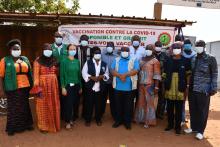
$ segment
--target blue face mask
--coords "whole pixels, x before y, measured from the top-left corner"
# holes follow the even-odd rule
[[[76,50],[71,50],[67,53],[69,53],[69,56],[75,56],[76,54]]]
[[[184,50],[189,51],[192,49],[192,45],[190,44],[184,44],[183,48],[184,46]]]

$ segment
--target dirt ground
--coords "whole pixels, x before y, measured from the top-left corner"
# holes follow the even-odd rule
[[[4,130],[5,130],[6,118],[5,116],[0,116],[0,147],[220,147],[220,92],[216,96],[212,97],[211,102],[210,113],[207,128],[205,134],[205,139],[201,141],[197,141],[194,137],[194,135],[184,135],[176,136],[174,132],[167,132],[163,131],[166,126],[166,120],[158,121],[158,126],[156,127],[146,129],[141,125],[133,124],[132,130],[126,130],[123,125],[116,129],[111,127],[113,122],[108,110],[106,114],[103,121],[103,125],[99,128],[94,122],[89,128],[84,126],[84,122],[82,120],[78,120],[73,129],[68,131],[63,128],[60,132],[56,133],[52,133],[44,134],[40,133],[36,126],[34,131],[25,132],[17,134],[11,137],[8,137]]]

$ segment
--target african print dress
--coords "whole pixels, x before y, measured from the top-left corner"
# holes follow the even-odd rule
[[[37,60],[34,63],[34,89],[37,89],[37,87],[42,89],[42,94],[35,98],[36,102],[37,123],[38,127],[41,131],[56,132],[60,130],[60,101],[59,96],[58,81],[57,76],[58,70],[56,66],[55,65],[50,67],[45,66],[41,65]]]
[[[157,80],[161,80],[160,65],[159,61],[155,58],[150,59],[152,60],[146,61],[141,61],[140,65],[141,69],[139,73],[139,99],[138,99],[136,108],[135,113],[135,121],[139,123],[144,123],[147,125],[156,125],[156,113],[155,115],[156,107],[155,100],[156,96],[154,94],[154,81]]]

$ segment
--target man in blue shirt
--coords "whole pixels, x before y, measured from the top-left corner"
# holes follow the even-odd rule
[[[133,109],[133,90],[137,90],[137,82],[138,78],[137,75],[139,68],[139,64],[138,60],[135,59],[130,57],[130,52],[128,47],[122,47],[121,50],[121,57],[116,58],[112,64],[111,69],[112,69],[113,81],[113,86],[115,95],[116,109],[116,118],[115,122],[112,127],[115,128],[119,127],[123,122],[126,128],[126,129],[130,130],[131,128],[131,124]]]
[[[102,110],[102,115],[104,115],[106,107],[106,103],[108,96],[110,101],[110,106],[111,114],[114,120],[115,120],[116,116],[115,103],[114,94],[113,90],[114,92],[112,85],[113,78],[111,74],[111,65],[115,59],[117,56],[118,58],[117,50],[115,50],[114,42],[108,42],[106,48],[102,50],[102,61],[106,63],[108,66],[109,72],[110,70],[110,75],[109,75],[110,77],[108,81],[107,80],[107,85],[105,89],[103,98],[102,101],[103,99]]]

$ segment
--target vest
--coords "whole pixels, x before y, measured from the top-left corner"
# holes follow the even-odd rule
[[[88,74],[92,76],[96,76],[96,71],[95,66],[92,59],[91,59],[87,61],[88,69]],[[107,69],[107,64],[105,62],[101,61],[100,74],[98,75],[104,75]],[[85,83],[85,87],[89,90],[92,90],[93,87],[95,83],[95,81],[91,80],[90,80],[89,81]],[[104,91],[106,86],[106,82],[103,80],[101,80],[100,83],[100,91],[102,92]]]
[[[13,91],[17,89],[17,83],[16,70],[14,65],[14,61],[12,56],[8,56],[4,58],[5,64],[5,72],[4,83],[4,87],[5,91]],[[26,56],[21,56],[22,60],[28,65],[29,70],[27,74],[29,82],[31,87],[33,86],[33,81],[32,77],[31,66],[29,61]]]
[[[132,86],[132,90],[136,90],[137,88],[137,84],[138,78],[137,73],[136,75],[129,77],[131,78]],[[132,69],[133,71],[135,59],[134,58],[130,58],[129,60],[128,67],[128,68],[129,73]],[[115,59],[116,61],[115,71],[118,72],[119,66],[119,62],[121,58],[122,57],[118,57]],[[116,84],[116,78],[114,75],[113,80],[113,88],[117,88],[116,87],[117,82]]]

